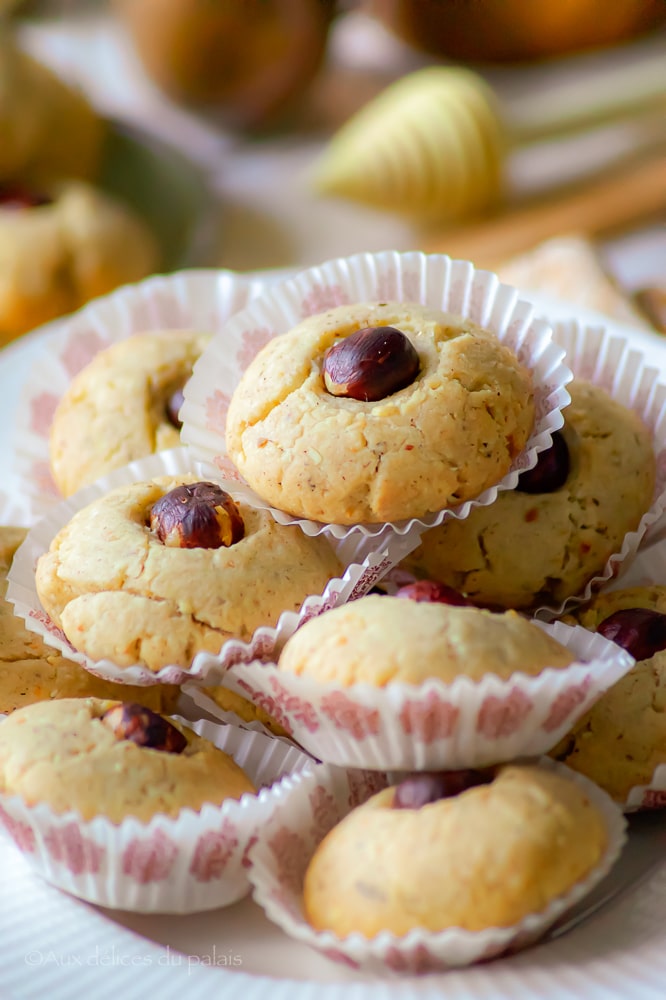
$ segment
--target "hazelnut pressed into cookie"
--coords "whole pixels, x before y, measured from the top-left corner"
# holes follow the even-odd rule
[[[600,632],[625,648],[637,661],[633,668],[605,693],[577,722],[573,729],[552,751],[552,755],[597,783],[618,802],[625,803],[632,788],[649,785],[657,767],[666,763],[666,586],[653,585],[632,587],[597,595],[588,605],[572,613],[572,617],[586,629]]]
[[[146,822],[157,813],[175,817],[183,809],[199,810],[206,803],[216,804],[255,791],[253,783],[229,755],[175,719],[152,712],[140,704],[94,698],[74,698],[35,704],[19,709],[0,726],[0,793],[20,796],[30,805],[45,802],[58,814],[74,809],[85,821],[101,815],[118,824],[130,815]]]
[[[289,332],[270,341],[249,365],[234,393],[227,416],[226,437],[228,453],[252,487],[271,504],[294,515],[331,523],[382,522],[422,516],[471,499],[502,479],[529,438],[535,420],[532,375],[494,334],[470,321],[413,303],[385,302],[342,306],[304,320]]]
[[[419,577],[430,577],[452,586],[480,604],[526,609],[542,602],[557,604],[581,592],[590,579],[601,572],[610,556],[620,551],[627,532],[635,530],[652,503],[656,469],[652,435],[637,415],[599,387],[578,378],[569,385],[571,403],[564,411],[563,431],[555,433],[551,449],[540,453],[536,467],[522,474],[515,489],[501,492],[493,504],[473,509],[465,520],[451,519],[427,531],[401,565]]]
[[[274,626],[283,610],[297,611],[307,596],[322,593],[329,580],[341,573],[341,565],[326,538],[306,536],[297,526],[280,526],[269,513],[236,501],[214,483],[200,482],[193,475],[161,478],[119,487],[78,511],[53,539],[49,551],[39,558],[36,571],[37,592],[45,610],[76,648],[94,660],[107,659],[121,667],[140,664],[155,672],[170,664],[188,668],[198,651],[218,652],[227,638],[250,639],[259,625]]]
[[[51,426],[49,446],[51,470],[55,481],[63,496],[68,496],[114,469],[155,452],[174,447],[180,443],[179,409],[182,402],[182,390],[192,371],[192,367],[210,339],[208,334],[189,330],[166,330],[138,333],[103,350],[75,376],[56,409]]]
[[[497,774],[473,778],[468,789],[457,780],[451,792],[442,781],[436,793],[419,798],[412,786],[403,797],[401,784],[385,789],[348,814],[321,842],[310,860],[304,883],[304,907],[308,921],[318,930],[329,930],[342,938],[356,931],[369,939],[385,930],[401,936],[416,928],[435,932],[452,926],[472,931],[514,925],[529,914],[539,914],[555,899],[588,875],[601,859],[608,843],[604,819],[582,789],[570,779],[542,768],[510,765],[500,768]],[[430,775],[417,775],[411,782],[434,784]]]

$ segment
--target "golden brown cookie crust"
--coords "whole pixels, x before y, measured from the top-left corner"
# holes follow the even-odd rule
[[[414,927],[435,931],[457,926],[474,932],[489,927],[512,926],[526,916],[542,912],[550,902],[587,876],[600,860],[608,842],[604,821],[585,793],[573,781],[540,768],[509,766],[502,768],[493,782],[415,809],[392,809],[395,788],[386,789],[352,812],[326,836],[310,862],[305,878],[304,903],[308,920],[318,930],[331,930],[340,937],[356,931],[370,938],[385,929],[402,936]]]
[[[553,492],[530,494],[516,490],[502,491],[492,505],[475,508],[465,520],[452,519],[425,532],[420,544],[401,564],[418,576],[442,581],[480,604],[511,608],[529,608],[544,603],[557,604],[583,591],[587,582],[602,571],[610,555],[620,551],[625,535],[636,528],[652,502],[656,467],[652,436],[635,413],[613,399],[605,390],[580,379],[569,385],[572,402],[563,412],[565,423],[562,433],[570,452],[571,470],[565,485]]]
[[[245,536],[229,548],[182,548],[165,546],[149,528],[150,511],[154,503],[178,484],[198,481],[194,475],[174,478],[163,477],[118,488],[79,511],[54,539],[48,552],[39,559],[36,574],[37,591],[45,609],[76,648],[95,660],[108,658],[121,667],[139,663],[154,671],[171,664],[187,668],[198,651],[218,652],[227,638],[249,639],[260,625],[274,626],[283,610],[298,610],[306,596],[322,593],[329,580],[341,573],[341,566],[326,539],[308,537],[296,526],[279,526],[268,512],[239,503],[245,526]]]
[[[179,754],[140,746],[128,739],[118,739],[111,728],[101,720],[102,714],[121,702],[86,698],[37,703],[14,712],[0,727],[0,792],[20,795],[29,805],[46,802],[57,814],[75,810],[85,821],[101,815],[118,824],[130,815],[146,822],[157,813],[175,817],[184,807],[198,811],[205,803],[221,804],[227,798],[238,799],[243,793],[255,791],[252,782],[231,757],[177,721],[169,720],[187,739],[187,747]]]
[[[155,711],[173,711],[179,694],[179,688],[172,685],[158,685],[143,687],[116,684],[97,677],[45,644],[37,634],[28,630],[22,619],[16,616],[12,605],[5,600],[6,578],[14,553],[26,535],[26,529],[0,525],[0,713],[9,713],[22,706],[49,699],[92,696],[100,698],[139,701]]]
[[[514,612],[498,614],[472,607],[455,607],[439,603],[418,602],[393,596],[368,595],[328,611],[308,621],[289,637],[280,655],[278,666],[281,670],[347,686],[362,681],[381,687],[394,680],[416,685],[434,677],[451,684],[460,675],[477,681],[490,673],[506,679],[516,672],[536,675],[548,667],[563,669],[576,659],[571,652],[533,623]]]
[[[597,783],[618,802],[625,803],[631,788],[649,784],[657,767],[666,763],[666,650],[662,650],[639,662],[602,696],[553,750],[552,755]],[[666,588],[655,585],[635,587],[597,595],[590,604],[574,613],[578,623],[595,632],[600,623],[616,611],[635,608],[646,608],[666,614]]]
[[[51,469],[55,482],[63,496],[68,496],[111,471],[154,452],[180,445],[180,431],[168,417],[167,406],[173,393],[184,386],[191,374],[193,365],[210,339],[210,334],[187,330],[141,332],[112,345],[101,352],[75,377],[56,408],[51,427],[49,445]]]
[[[271,504],[294,515],[332,523],[378,522],[417,517],[469,500],[502,479],[529,438],[535,417],[531,374],[494,335],[471,322],[415,304],[389,302],[343,306],[304,320],[288,333],[273,339],[252,362],[234,393],[227,417],[227,451],[251,486]],[[412,384],[375,403],[333,396],[326,390],[322,374],[323,354],[334,341],[367,326],[394,326],[408,336],[419,356],[421,369]]]

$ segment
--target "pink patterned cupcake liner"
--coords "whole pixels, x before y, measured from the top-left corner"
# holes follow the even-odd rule
[[[274,664],[256,662],[232,666],[225,675],[222,684],[263,708],[308,752],[321,761],[343,767],[406,770],[473,768],[548,752],[607,689],[631,669],[635,661],[627,652],[598,634],[559,622],[537,624],[574,653],[576,661],[564,669],[547,668],[535,677],[516,672],[506,680],[490,674],[478,682],[460,676],[449,685],[435,678],[417,686],[394,681],[379,689],[364,682],[345,687],[282,671]]]
[[[158,276],[124,287],[98,299],[73,314],[46,327],[42,351],[31,367],[29,378],[23,388],[19,407],[14,419],[12,457],[13,471],[28,510],[27,523],[34,523],[37,518],[62,498],[52,478],[49,463],[49,432],[55,408],[76,374],[100,352],[113,344],[139,332],[163,329],[194,329],[212,332],[219,329],[233,313],[244,307],[263,287],[263,283],[227,270],[193,270],[166,276]]]
[[[536,425],[524,451],[516,457],[509,474],[474,500],[424,517],[391,523],[391,530],[410,539],[414,548],[421,532],[449,516],[466,517],[473,506],[491,504],[500,490],[515,488],[520,472],[535,465],[538,453],[550,446],[553,431],[563,426],[561,410],[570,400],[566,387],[572,372],[562,363],[563,351],[552,341],[552,329],[546,321],[535,317],[532,305],[518,299],[518,291],[500,283],[496,275],[475,269],[470,262],[452,260],[444,255],[390,252],[368,253],[329,261],[269,288],[235,316],[215,335],[196,365],[185,392],[182,438],[199,460],[214,465],[226,475],[240,477],[225,449],[225,427],[228,404],[242,373],[259,350],[272,338],[286,332],[306,317],[343,304],[381,300],[413,301],[460,315],[491,329],[532,371],[535,387]],[[298,523],[307,534],[329,533],[340,540],[355,534],[372,538],[387,531],[384,524],[337,525],[296,518],[270,506],[255,493],[255,505],[269,509],[280,523]]]
[[[401,555],[403,540],[390,534],[385,534],[381,547],[364,554],[366,546],[356,546],[349,540],[330,540],[345,570],[341,577],[330,580],[322,593],[307,596],[299,611],[284,611],[274,626],[259,627],[249,641],[231,639],[223,643],[218,653],[199,652],[188,667],[169,665],[154,673],[141,664],[121,667],[109,660],[94,660],[74,648],[63,632],[43,611],[35,586],[35,568],[38,558],[47,551],[53,538],[79,509],[118,486],[155,477],[193,472],[205,479],[211,478],[237,498],[245,500],[245,491],[236,481],[223,481],[218,470],[196,463],[187,449],[179,448],[154,454],[117,470],[50,508],[31,529],[15,556],[8,577],[7,599],[14,605],[15,613],[25,620],[26,627],[40,635],[46,643],[100,677],[122,683],[145,685],[159,683],[180,684],[193,679],[201,683],[218,684],[231,664],[275,658],[285,638],[307,619],[367,591]]]
[[[284,742],[207,721],[183,722],[233,757],[258,788],[257,794],[244,794],[240,800],[227,800],[220,806],[207,804],[198,812],[184,808],[176,818],[156,814],[147,824],[131,817],[116,825],[101,815],[86,823],[78,813],[55,814],[44,802],[30,807],[21,797],[0,793],[0,834],[13,842],[36,872],[53,885],[77,897],[102,906],[138,912],[163,913],[191,913],[229,905],[250,892],[248,851],[273,811],[284,787],[295,787],[314,765],[309,757]]]
[[[329,830],[355,807],[346,795],[344,774],[327,766],[315,769],[293,789],[283,788],[278,806],[251,851],[253,896],[269,918],[291,937],[311,947],[331,959],[359,971],[381,975],[403,974],[412,975],[468,965],[525,947],[541,938],[550,927],[592,890],[611,869],[618,858],[626,839],[626,824],[621,812],[608,796],[593,783],[549,759],[543,759],[540,766],[566,775],[583,789],[590,800],[601,812],[607,829],[607,849],[595,869],[563,895],[552,900],[542,912],[529,915],[514,926],[490,928],[475,932],[453,927],[437,932],[414,929],[402,937],[385,930],[369,940],[357,932],[342,938],[329,931],[316,931],[305,919],[302,896],[305,872],[315,849]]]

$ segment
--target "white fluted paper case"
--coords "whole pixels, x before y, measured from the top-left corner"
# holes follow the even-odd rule
[[[294,787],[313,765],[309,757],[284,742],[207,721],[182,722],[229,754],[248,775],[259,792],[255,795],[246,793],[238,800],[227,800],[220,806],[207,804],[198,812],[186,808],[175,818],[158,814],[145,824],[131,817],[116,825],[101,815],[85,823],[78,813],[57,814],[44,803],[30,806],[20,797],[0,793],[0,833],[14,842],[32,868],[48,882],[79,898],[107,907],[143,913],[192,913],[229,905],[248,894],[249,849],[275,808],[284,780]]]
[[[265,290],[234,317],[216,334],[199,359],[184,394],[182,438],[199,460],[215,465],[226,475],[239,475],[225,449],[225,423],[229,402],[241,375],[258,351],[273,337],[286,333],[305,318],[344,304],[387,300],[419,303],[468,318],[491,330],[532,371],[536,410],[535,426],[525,449],[516,458],[509,473],[475,499],[450,510],[390,524],[390,530],[415,546],[421,531],[441,522],[445,516],[465,517],[473,506],[491,504],[499,490],[515,488],[520,471],[535,466],[539,452],[550,446],[553,431],[563,426],[562,409],[571,401],[566,388],[572,373],[563,363],[563,350],[553,342],[551,325],[535,317],[533,307],[490,272],[477,270],[470,262],[453,260],[447,256],[387,251],[331,260]],[[297,523],[310,535],[325,532],[341,540],[357,534],[367,539],[370,548],[378,548],[374,536],[386,537],[386,524],[334,525],[295,517],[271,507],[255,493],[255,505],[269,508],[280,523]]]
[[[308,924],[303,911],[302,895],[305,872],[315,849],[329,830],[348,814],[355,804],[346,793],[344,777],[336,770],[325,766],[310,773],[293,789],[284,787],[279,797],[279,805],[250,852],[252,867],[250,873],[254,898],[269,918],[290,936],[331,958],[357,970],[383,975],[401,973],[411,975],[467,965],[527,946],[540,938],[559,919],[591,891],[611,869],[618,858],[626,839],[626,825],[621,812],[606,794],[591,782],[546,758],[539,765],[567,776],[582,788],[589,799],[600,811],[607,830],[607,847],[598,865],[566,893],[552,900],[542,912],[529,915],[513,926],[490,928],[475,932],[453,927],[437,932],[414,929],[402,937],[385,930],[370,940],[357,932],[341,938],[329,931],[316,931]]]
[[[160,476],[177,476],[192,472],[204,479],[212,479],[238,499],[246,500],[248,490],[234,480],[224,480],[218,469],[195,462],[187,449],[179,448],[154,454],[116,470],[70,497],[49,508],[30,530],[15,556],[8,577],[7,600],[13,604],[15,613],[25,621],[27,628],[40,635],[46,644],[52,646],[93,673],[108,680],[135,685],[148,685],[158,683],[179,684],[193,680],[214,685],[219,683],[230,665],[234,663],[276,658],[286,637],[307,619],[365,592],[399,556],[400,542],[393,549],[393,540],[389,538],[389,547],[369,551],[359,562],[353,561],[354,550],[349,541],[329,539],[344,569],[344,574],[329,581],[322,593],[306,596],[299,611],[284,610],[275,624],[258,628],[249,640],[227,639],[217,653],[198,652],[190,664],[170,664],[153,673],[142,662],[121,667],[109,659],[95,660],[75,648],[62,631],[44,612],[35,585],[35,567],[40,556],[47,551],[57,532],[82,508],[119,486]]]
[[[228,270],[192,270],[149,279],[117,290],[92,302],[70,316],[45,326],[42,349],[33,362],[14,418],[11,448],[12,469],[26,509],[25,523],[31,524],[62,498],[49,471],[49,430],[56,407],[75,375],[103,350],[133,334],[154,330],[193,329],[203,332],[219,330],[231,315],[245,306],[251,297],[263,289],[263,283]]]
[[[602,693],[629,671],[635,661],[626,651],[599,635],[582,628],[557,622],[537,624],[574,653],[577,661],[562,669],[547,668],[535,677],[516,672],[506,680],[490,674],[477,683],[462,675],[449,684],[435,678],[417,686],[393,681],[381,689],[362,682],[346,687],[292,674],[268,663],[235,664],[225,675],[223,684],[262,707],[306,750],[321,761],[345,767],[394,770],[455,769],[477,767],[548,752]]]

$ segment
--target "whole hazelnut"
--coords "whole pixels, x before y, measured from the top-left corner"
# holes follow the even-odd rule
[[[658,652],[666,648],[666,615],[656,610],[645,608],[626,608],[614,612],[598,625],[596,630],[606,638],[621,646],[638,661],[649,659]]]
[[[323,362],[323,375],[326,388],[331,395],[352,398],[362,401],[376,401],[387,397],[412,383],[420,370],[420,361],[416,349],[405,334],[391,326],[364,327],[337,342],[326,351]]]
[[[179,486],[168,492],[153,505],[150,515],[150,528],[166,546],[185,548],[210,548],[229,547],[244,537],[244,522],[238,506],[231,496],[214,483],[204,481]]]
[[[570,470],[570,458],[568,446],[561,432],[555,431],[552,436],[552,445],[547,449],[539,453],[536,465],[520,474],[516,490],[530,495],[554,492],[566,483]]]
[[[187,739],[174,725],[162,716],[137,703],[124,703],[120,702],[106,711],[101,717],[101,721],[112,730],[117,739],[128,740],[138,745],[157,750],[172,753],[181,753],[187,745]]]

